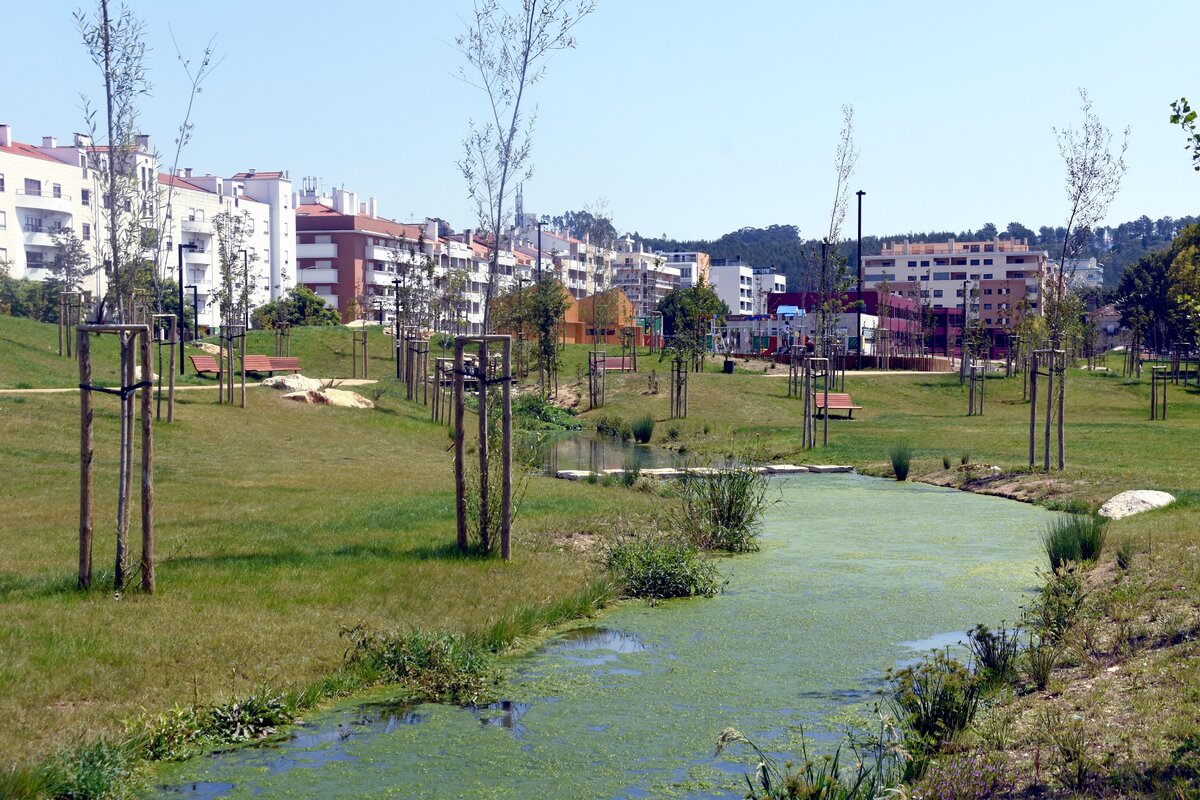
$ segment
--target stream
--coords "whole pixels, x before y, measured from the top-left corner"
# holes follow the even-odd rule
[[[533,652],[505,659],[507,675],[495,704],[480,708],[395,704],[385,692],[362,696],[310,716],[287,741],[229,751],[158,769],[147,796],[161,798],[542,798],[737,798],[749,763],[730,753],[714,758],[714,740],[724,727],[735,726],[770,753],[792,754],[802,729],[816,747],[831,750],[841,739],[846,718],[870,714],[887,669],[913,660],[928,649],[958,642],[973,624],[1016,620],[1040,558],[1040,533],[1052,512],[1010,501],[923,485],[840,474],[773,478],[779,501],[767,514],[759,552],[721,560],[727,590],[715,598],[623,603],[600,617],[558,634]]]

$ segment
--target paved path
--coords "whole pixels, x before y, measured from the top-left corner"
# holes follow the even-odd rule
[[[64,387],[60,388],[0,389],[0,394],[34,395],[41,394],[58,394],[75,393],[79,391],[78,387]],[[330,388],[350,387],[374,384],[379,381],[371,379],[315,379],[324,383],[332,381],[335,385]],[[175,391],[204,390],[210,390],[219,388],[217,384],[209,385],[176,385]],[[255,382],[247,382],[247,388],[261,387],[263,384]],[[235,389],[241,384],[235,383]],[[163,390],[168,389],[164,383]]]

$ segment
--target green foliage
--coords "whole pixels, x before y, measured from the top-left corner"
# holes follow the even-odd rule
[[[968,643],[979,672],[986,680],[1000,682],[1008,680],[1015,675],[1020,650],[1018,637],[1020,632],[1018,628],[1009,629],[1002,627],[994,631],[984,624],[977,624],[972,630],[967,632]]]
[[[670,441],[675,441],[679,439],[681,432],[678,425],[673,424],[668,427],[666,438]],[[705,430],[705,434],[709,431]]]
[[[662,313],[664,334],[670,341],[670,346],[662,351],[660,360],[676,353],[690,360],[705,351],[704,338],[708,331],[710,319],[722,320],[731,312],[711,286],[701,281],[688,289],[674,289],[658,303],[657,310]]]
[[[346,658],[348,665],[378,676],[381,680],[401,685],[418,700],[467,704],[485,702],[496,677],[491,657],[478,641],[459,634],[417,631],[388,633],[372,630],[361,624],[343,630],[343,635],[351,642]]]
[[[1057,666],[1060,660],[1059,648],[1049,641],[1044,639],[1036,641],[1030,636],[1029,645],[1023,650],[1020,662],[1021,670],[1024,677],[1039,690],[1045,690],[1053,671]]]
[[[943,454],[942,461],[944,470],[949,470],[952,465],[952,460],[949,454]]]
[[[1050,568],[1055,571],[1071,562],[1093,562],[1100,556],[1106,537],[1106,520],[1096,515],[1071,514],[1057,517],[1050,522],[1042,538],[1043,547],[1048,557]]]
[[[45,794],[58,800],[97,800],[122,796],[124,786],[133,774],[137,762],[132,747],[126,743],[116,743],[104,738],[99,738],[64,751],[51,761],[43,774],[42,781],[49,791]]]
[[[913,455],[911,446],[907,442],[901,441],[893,444],[889,452],[889,456],[895,477],[899,481],[905,481],[908,476]]]
[[[641,464],[636,454],[631,454],[623,461],[623,468],[621,476],[621,482],[625,487],[630,488],[636,484],[641,474]]]
[[[294,719],[294,709],[282,695],[273,694],[264,687],[248,697],[217,706],[210,711],[206,734],[219,741],[235,743],[264,738],[274,733],[279,726],[286,724]]]
[[[623,439],[631,438],[632,434],[630,425],[622,418],[616,415],[608,414],[602,414],[594,417],[595,427],[598,433],[614,436]]]
[[[1194,170],[1200,171],[1200,132],[1196,129],[1197,111],[1192,109],[1187,98],[1183,97],[1176,101],[1172,102],[1171,107],[1172,112],[1169,118],[1170,124],[1180,126],[1184,133],[1186,142],[1185,149],[1190,150]]]
[[[716,565],[702,553],[694,543],[683,537],[658,535],[628,539],[611,547],[606,556],[606,567],[628,596],[658,600],[676,597],[711,596],[719,592],[720,584]]]
[[[1047,643],[1059,643],[1073,624],[1087,597],[1087,593],[1083,576],[1075,562],[1070,562],[1048,573],[1039,573],[1044,583],[1025,611],[1025,626],[1034,629]]]
[[[810,753],[802,730],[798,756],[799,768],[789,761],[782,766],[736,729],[727,727],[718,737],[715,755],[720,755],[733,744],[745,744],[751,749],[756,761],[753,774],[744,776],[747,788],[746,800],[871,800],[896,794],[903,784],[905,755],[897,745],[895,732],[882,718],[879,733],[862,743],[851,740],[850,744],[854,757],[843,763],[843,749],[840,745],[832,755],[818,757]]]
[[[696,544],[705,549],[733,552],[746,552],[758,549],[757,538],[763,513],[776,499],[768,497],[769,479],[749,466],[715,470],[687,471],[680,480],[681,512],[680,528],[687,533]]]
[[[523,394],[515,399],[512,404],[512,412],[515,427],[526,430],[577,430],[582,428],[583,424],[572,411],[553,405],[536,394]]]
[[[649,443],[652,437],[655,425],[655,421],[653,415],[645,414],[634,419],[630,426],[631,432],[635,441],[642,444]]]
[[[44,322],[58,322],[60,285],[53,282],[11,278],[6,274],[0,274],[0,314],[16,317],[25,317]]]
[[[325,306],[325,302],[307,287],[297,285],[290,290],[285,298],[267,303],[255,309],[252,314],[253,325],[259,328],[275,328],[280,320],[285,320],[292,326],[324,326],[339,325],[342,321],[336,310]]]
[[[928,754],[935,751],[969,725],[978,709],[981,697],[982,684],[970,670],[944,650],[935,652],[917,664],[889,674],[889,698],[896,715],[906,732],[909,744],[914,752]]]

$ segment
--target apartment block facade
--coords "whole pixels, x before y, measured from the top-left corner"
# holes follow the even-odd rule
[[[638,318],[650,317],[657,309],[659,302],[681,285],[680,267],[668,263],[664,257],[646,248],[643,243],[626,236],[616,242],[613,254],[613,285],[623,291],[633,306]]]

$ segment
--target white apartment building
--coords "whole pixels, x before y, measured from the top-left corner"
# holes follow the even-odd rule
[[[776,272],[773,267],[758,267],[752,269],[753,277],[753,288],[754,314],[768,314],[768,296],[772,293],[782,293],[787,291],[787,285],[786,276]]]
[[[718,296],[727,306],[732,314],[740,315],[755,314],[756,303],[754,269],[751,265],[742,263],[739,258],[735,260],[721,259],[712,259],[710,273],[712,285]],[[765,308],[765,298],[763,304]]]
[[[691,288],[700,282],[711,283],[710,271],[711,267],[711,260],[707,253],[691,251],[667,251],[658,253],[664,260],[666,264],[678,269],[680,273],[680,288]]]
[[[679,267],[667,264],[662,256],[646,249],[641,242],[635,242],[629,235],[617,241],[613,256],[613,285],[623,291],[633,306],[637,317],[648,317],[657,310],[658,303],[672,291],[680,287],[681,280]]]
[[[1067,285],[1070,290],[1077,291],[1087,289],[1102,289],[1104,282],[1104,270],[1095,257],[1085,259],[1067,259],[1065,273]],[[1058,262],[1051,262],[1051,275],[1048,280],[1057,278]]]
[[[987,241],[960,242],[952,239],[945,242],[885,244],[879,255],[863,255],[864,288],[877,289],[886,281],[890,292],[924,303],[932,308],[961,308],[964,304],[964,288],[970,299],[969,313],[993,330],[1010,329],[1015,323],[1018,308],[1024,301],[1030,313],[1041,314],[1041,283],[1047,267],[1048,253],[1032,250],[1025,241],[997,238]]]
[[[238,182],[213,176],[192,176],[189,170],[181,170],[178,176],[159,173],[160,199],[166,214],[163,273],[179,281],[179,265],[182,261],[185,304],[195,303],[198,327],[212,329],[220,325],[220,309],[214,297],[220,286],[220,260],[217,250],[218,239],[214,221],[220,214],[245,215],[248,233],[243,258],[249,267],[252,306],[261,305],[277,296],[270,284],[270,252],[273,248],[270,206],[244,195]],[[179,244],[194,247],[180,251]],[[240,269],[237,276],[240,282],[242,275]]]

